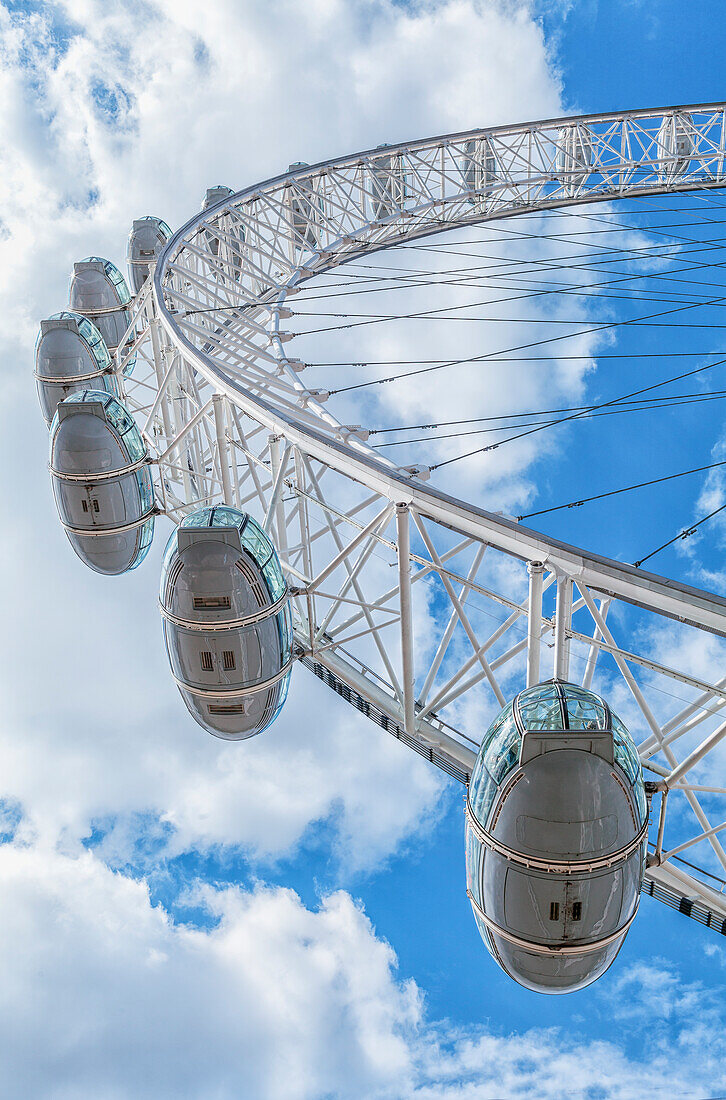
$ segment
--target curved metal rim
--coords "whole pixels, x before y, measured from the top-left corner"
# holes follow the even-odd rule
[[[104,471],[91,474],[73,474],[59,471],[49,463],[48,468],[51,476],[61,481],[94,484],[98,482],[108,481],[118,477],[123,477],[151,465],[151,461],[147,453],[143,458],[125,466],[111,471]]]
[[[210,356],[193,346],[178,327],[164,299],[164,281],[167,265],[186,237],[197,234],[215,210],[252,199],[298,174],[309,176],[322,169],[354,165],[366,157],[381,154],[375,149],[308,166],[295,173],[284,173],[219,201],[216,205],[194,216],[171,237],[157,259],[153,280],[153,293],[158,315],[169,337],[205,379],[244,411],[248,409],[259,422],[284,435],[291,443],[304,445],[308,452],[336,471],[376,490],[388,499],[412,505],[431,518],[485,542],[494,538],[503,549],[522,560],[541,560],[579,570],[587,583],[589,567],[598,574],[595,590],[638,605],[640,592],[657,593],[661,614],[726,636],[726,598],[664,577],[551,538],[421,482],[387,466],[366,449],[333,439],[274,406],[271,402],[246,390],[242,383],[229,376]],[[385,154],[471,138],[521,133],[546,127],[581,125],[607,120],[656,116],[663,111],[723,111],[726,103],[715,103],[561,118],[461,132],[387,146]],[[539,201],[492,214],[481,212],[460,222],[428,226],[406,234],[407,241],[455,229],[457,224],[471,225],[545,209],[618,199],[617,193],[602,193]],[[338,257],[328,248],[323,251],[327,262],[312,269],[310,262],[322,253],[311,249],[311,259],[292,271],[287,282],[276,287],[279,305],[290,287],[307,278],[356,258],[356,254]],[[658,187],[631,188],[624,197],[648,194],[683,192],[726,186],[725,181],[704,178],[692,183],[665,181]],[[365,247],[366,255],[395,246],[395,241],[387,240],[383,244]],[[386,220],[396,223],[401,217]]]

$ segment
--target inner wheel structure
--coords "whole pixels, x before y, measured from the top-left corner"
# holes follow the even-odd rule
[[[426,466],[398,467],[368,445],[366,426],[339,424],[323,392],[305,386],[305,363],[287,355],[289,301],[312,277],[379,250],[456,228],[581,204],[725,187],[726,105],[711,104],[562,119],[473,131],[383,147],[292,171],[235,194],[225,194],[171,237],[133,305],[134,345],[121,344],[115,356],[119,376],[128,357],[138,355],[137,371],[122,384],[149,451],[159,509],[177,523],[197,507],[219,504],[255,513],[276,547],[291,596],[296,657],[352,705],[462,782],[468,783],[487,720],[517,692],[550,676],[589,688],[597,677],[626,700],[650,799],[659,795],[660,817],[646,875],[647,889],[713,927],[726,921],[720,878],[726,873],[726,853],[719,842],[723,802],[718,749],[725,732],[726,683],[707,669],[680,668],[661,660],[663,630],[726,639],[726,598],[569,545],[436,489]],[[710,871],[698,878],[682,860],[696,847]],[[666,824],[667,797],[676,790],[686,812]],[[508,561],[507,583],[493,562]]]

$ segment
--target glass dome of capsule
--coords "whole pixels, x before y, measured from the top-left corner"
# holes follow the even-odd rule
[[[634,792],[642,825],[648,815],[641,766],[634,742],[626,726],[602,698],[593,692],[566,682],[552,680],[526,689],[517,695],[496,717],[484,736],[470,782],[469,799],[472,811],[481,824],[485,825],[496,796],[510,774],[519,764],[523,733],[528,732],[612,732],[615,762],[626,775]]]
[[[98,390],[85,390],[72,394],[59,404],[50,427],[50,461],[54,493],[60,517],[75,552],[94,571],[114,575],[135,569],[147,555],[154,533],[154,492],[150,469],[143,463],[148,450],[132,416],[114,395]],[[84,410],[75,406],[88,406],[89,424],[72,423]]]
[[[112,370],[112,362],[108,349],[98,328],[83,315],[66,310],[55,313],[43,321],[35,344],[35,375],[39,400],[46,423],[50,424],[59,402],[73,393],[88,389],[89,385],[118,396],[118,386]]]
[[[239,531],[242,548],[248,552],[259,568],[265,580],[271,602],[276,603],[285,592],[286,584],[274,545],[258,523],[250,515],[230,506],[218,505],[197,510],[184,518],[179,525],[179,529],[220,528],[235,528]],[[169,558],[174,551],[174,531],[167,545],[162,572],[166,566]]]
[[[91,319],[101,333],[110,352],[117,351],[131,322],[131,295],[123,274],[113,262],[102,257],[90,256],[76,263],[70,280],[69,295],[70,309]],[[123,361],[123,373],[127,375],[132,372],[136,361],[136,352],[130,354],[130,348],[133,343],[133,334],[126,340],[127,346],[121,353]]]

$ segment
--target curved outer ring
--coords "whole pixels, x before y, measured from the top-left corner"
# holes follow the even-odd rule
[[[249,188],[195,216],[171,237],[157,259],[153,280],[153,294],[159,318],[170,339],[188,361],[220,393],[261,424],[337,472],[358,481],[393,502],[410,504],[426,517],[483,542],[487,542],[520,559],[541,561],[579,577],[598,591],[726,637],[726,598],[653,574],[551,538],[429,486],[383,463],[369,448],[334,439],[245,388],[207,354],[194,346],[180,329],[164,298],[164,283],[170,266],[188,239],[193,240],[216,209],[243,204],[280,189],[283,180],[300,176],[306,178],[382,156],[379,150],[371,150],[281,175]],[[349,249],[356,237],[349,235],[311,254],[309,261],[291,271],[288,281],[276,287],[278,311],[288,290],[322,271],[402,241],[427,236],[463,225],[476,224],[533,211],[634,196],[725,187],[724,154],[719,158],[719,175],[675,180],[665,172],[658,176],[659,183],[575,194],[528,203],[521,200],[493,214],[479,213],[448,222],[444,219],[394,234],[384,241],[357,251]],[[721,112],[723,135],[726,104],[722,103],[560,119],[467,132],[385,147],[386,155],[477,139],[501,138],[557,128],[694,112]],[[432,211],[476,194],[466,187],[452,199],[443,198],[429,204]],[[400,211],[398,217],[384,220],[392,228],[410,223],[411,211]],[[541,172],[531,178],[533,187],[543,179]],[[645,162],[653,172],[656,161]]]

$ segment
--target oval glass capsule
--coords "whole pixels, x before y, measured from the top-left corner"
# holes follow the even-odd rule
[[[128,240],[127,251],[127,261],[130,280],[134,293],[138,294],[148,277],[150,264],[155,261],[165,244],[173,236],[170,227],[160,218],[148,215],[134,221]]]
[[[60,518],[75,552],[92,569],[102,574],[119,575],[137,567],[149,551],[154,529],[154,494],[146,446],[133,418],[119,400],[106,392],[86,390],[72,395],[58,405],[50,430],[50,466],[54,493]]]
[[[125,347],[119,353],[123,374],[131,374],[137,357],[132,349],[135,334],[128,332],[131,321],[131,296],[125,280],[119,269],[110,261],[100,257],[91,256],[74,264],[69,291],[69,305],[71,310],[88,318],[98,328],[112,356],[117,352],[123,342]]]
[[[292,625],[287,586],[272,542],[252,517],[232,507],[206,507],[186,517],[172,534],[165,552],[160,589],[160,600],[167,651],[171,669],[185,703],[195,720],[213,735],[230,740],[242,740],[261,732],[275,720],[286,698],[292,662]]]
[[[39,401],[46,424],[50,424],[59,403],[73,393],[94,388],[117,396],[118,390],[108,349],[97,327],[85,317],[70,311],[61,311],[42,321],[35,349],[35,376]]]
[[[562,993],[583,988],[601,976],[617,955],[637,911],[646,855],[648,814],[641,769],[634,743],[625,726],[600,697],[568,682],[552,681],[524,690],[497,716],[483,739],[469,787],[467,803],[467,888],[481,936],[497,963],[522,986],[539,992]]]
[[[667,183],[675,181],[687,173],[694,154],[693,119],[687,112],[680,112],[664,118],[658,131],[657,140],[660,161],[659,180]]]
[[[378,150],[385,150],[390,147],[385,143],[376,147],[376,155],[370,157],[369,162],[368,176],[370,192],[370,204],[372,220],[379,221],[391,217],[401,210],[407,196],[407,182],[404,158],[401,152],[378,153]]]
[[[233,221],[227,212],[215,215],[210,225],[220,227],[216,233],[213,228],[203,230],[203,237],[207,247],[214,257],[228,266],[234,279],[238,281],[241,270],[245,237],[244,228],[241,223]],[[201,208],[205,212],[235,193],[232,189],[225,185],[216,185],[207,189]]]

